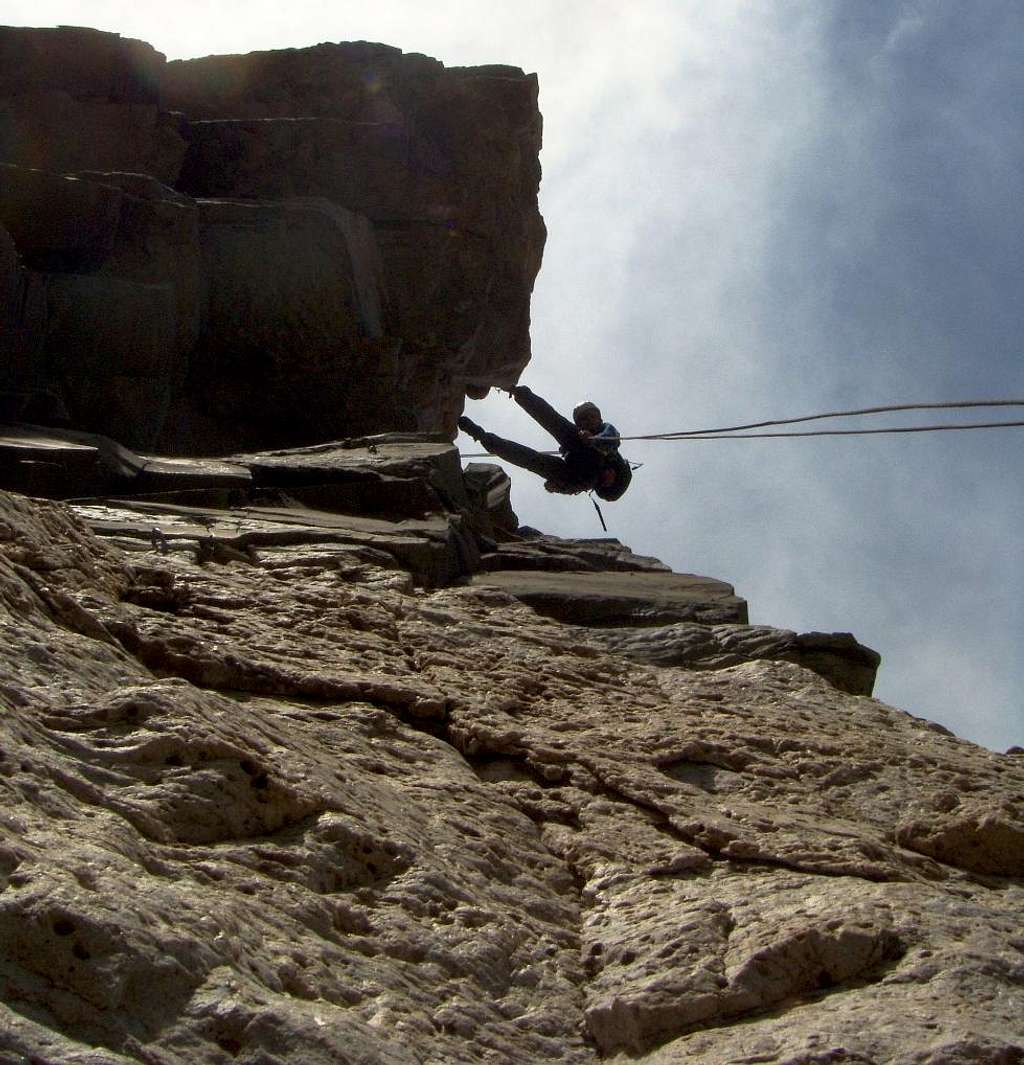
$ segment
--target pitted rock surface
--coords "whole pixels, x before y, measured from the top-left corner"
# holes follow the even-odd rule
[[[3,808],[0,909],[5,955],[3,1054],[59,1062],[375,1061],[401,1063],[807,1060],[886,1062],[1016,1060],[1024,995],[1020,868],[1024,774],[1020,760],[986,751],[869,698],[848,695],[792,661],[753,660],[710,671],[633,661],[602,646],[600,631],[545,618],[494,585],[422,588],[394,555],[368,542],[267,540],[249,554],[200,555],[193,547],[221,530],[196,524],[154,544],[129,532],[97,538],[80,519],[103,525],[92,504],[78,508],[0,495],[0,601],[5,649],[0,680]]]
[[[451,441],[463,396],[514,382],[529,358],[529,298],[545,237],[537,206],[540,136],[536,78],[512,67],[455,68],[368,42],[170,63],[148,45],[88,29],[0,30],[0,699],[0,1061],[52,1065],[594,1065],[598,1062],[957,1065],[1024,1062],[1024,758],[987,751],[869,697],[880,657],[847,633],[800,633],[746,624],[746,602],[724,581],[676,572],[612,539],[562,540],[519,525],[501,469],[476,463],[464,472]]]
[[[634,660],[663,665],[680,665],[695,669],[715,669],[749,660],[776,659],[796,662],[824,676],[839,688],[852,694],[870,695],[881,658],[878,653],[860,644],[848,633],[808,633],[804,634],[763,626],[679,622],[654,628],[615,628],[596,634],[599,641],[608,648]]]

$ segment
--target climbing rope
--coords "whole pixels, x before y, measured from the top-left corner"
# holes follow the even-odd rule
[[[903,426],[869,429],[823,430],[787,433],[755,433],[750,430],[836,418],[860,416],[901,411],[917,410],[966,409],[972,408],[1024,406],[1024,400],[981,400],[936,403],[901,404],[828,412],[794,418],[779,419],[708,429],[684,430],[654,434],[623,436],[620,440],[733,439],[782,437],[924,432],[1024,426],[1024,420],[946,424],[907,427]]]
[[[852,417],[913,410],[965,409],[991,407],[1024,407],[1024,400],[981,400],[936,403],[899,404],[828,412],[794,418],[774,419],[726,427],[621,436],[620,441],[676,441],[732,439],[749,439],[896,434],[987,429],[1013,427],[1024,427],[1024,420],[973,422],[857,429],[823,429],[803,431],[771,432],[755,432],[749,431],[778,426],[792,425],[833,418]],[[488,452],[465,454],[464,458],[488,458]],[[543,454],[559,454],[553,450]]]
[[[727,433],[719,430],[713,434],[690,433],[666,435],[622,437],[623,440],[678,440],[682,441],[697,440],[748,439],[810,437],[831,436],[858,436],[862,435],[914,433],[999,428],[1006,427],[1024,427],[1024,421],[1000,421],[933,425],[914,427],[896,427],[865,429],[825,430],[761,433]]]
[[[769,432],[756,432],[750,431],[780,426],[793,425],[834,418],[851,417],[915,410],[969,409],[991,407],[1024,407],[1024,400],[981,400],[937,403],[899,404],[829,412],[793,418],[777,419],[717,428],[624,436],[619,437],[619,441],[685,441],[843,436],[973,430],[1012,427],[1024,427],[1024,420],[961,423],[857,429],[824,429],[801,431]],[[603,530],[607,532],[607,526],[600,508],[589,492]],[[489,453],[464,454],[462,458],[487,458]],[[547,451],[543,454],[558,454],[558,451]],[[630,464],[634,469],[643,464]]]

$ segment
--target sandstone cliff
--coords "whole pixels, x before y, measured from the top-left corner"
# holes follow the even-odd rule
[[[0,415],[105,432],[132,446],[195,455],[392,430],[452,431],[466,391],[513,382],[529,359],[529,298],[546,234],[537,207],[541,127],[535,78],[510,67],[446,69],[436,61],[381,45],[348,44],[166,64],[150,46],[94,30],[0,30]]]
[[[0,678],[2,1061],[78,1062],[592,1062],[604,1057],[660,1062],[1020,1062],[1023,993],[1024,761],[984,750],[861,694],[871,655],[849,638],[804,637],[745,624],[745,604],[722,582],[676,574],[612,541],[565,542],[512,528],[500,474],[478,466],[464,483],[453,447],[424,439],[383,437],[291,452],[233,456],[229,462],[146,460],[120,449],[122,487],[157,484],[73,505],[0,495],[0,619],[5,647]],[[60,439],[7,440],[23,457]]]
[[[746,603],[724,582],[677,572],[612,540],[564,541],[519,525],[500,469],[461,462],[446,430],[462,390],[513,377],[528,355],[525,314],[543,235],[536,212],[536,85],[508,68],[457,71],[377,45],[348,45],[166,65],[148,46],[86,31],[18,31],[0,37],[0,139],[6,155],[0,247],[0,313],[8,422],[0,442],[0,1061],[101,1065],[598,1062],[960,1065],[1024,1062],[1024,759],[987,751],[869,697],[879,657],[848,634],[796,633],[747,624]],[[93,157],[65,135],[92,122],[98,131]],[[422,215],[448,196],[453,214],[429,224]],[[203,446],[220,458],[169,456]]]

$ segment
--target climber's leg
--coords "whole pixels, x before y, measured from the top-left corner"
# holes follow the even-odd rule
[[[566,483],[571,480],[570,472],[565,462],[557,456],[544,454],[526,446],[488,432],[464,415],[458,422],[459,428],[476,440],[491,454],[515,465],[535,473],[546,479]]]

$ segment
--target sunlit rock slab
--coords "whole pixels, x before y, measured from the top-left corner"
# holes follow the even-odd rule
[[[0,750],[0,918],[5,946],[3,1053],[52,1061],[207,1063],[257,1056],[270,1065],[359,1059],[401,1064],[628,1061],[838,1061],[926,1063],[1014,1061],[1013,1023],[1020,1014],[1024,762],[968,744],[923,720],[837,689],[795,663],[756,660],[708,672],[630,661],[591,639],[598,631],[545,618],[494,585],[420,589],[393,557],[368,545],[341,541],[267,544],[250,557],[205,557],[135,538],[131,554],[96,536],[64,506],[0,494]]]
[[[156,545],[160,550],[185,549],[201,561],[256,560],[261,551],[298,544],[357,544],[388,553],[424,584],[444,585],[470,572],[475,554],[474,543],[462,530],[459,520],[443,514],[396,520],[333,513],[292,504],[278,507],[254,506],[221,509],[128,500],[79,504],[78,513],[102,536],[116,538],[123,547]]]
[[[699,624],[682,622],[655,628],[618,628],[596,632],[593,638],[609,649],[637,661],[666,666],[683,666],[694,669],[716,669],[750,660],[771,659],[794,662],[814,670],[842,690],[854,695],[871,695],[881,655],[857,642],[850,633],[797,633],[767,626]]]

